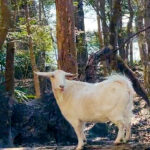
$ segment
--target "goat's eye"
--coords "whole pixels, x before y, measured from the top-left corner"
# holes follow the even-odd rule
[[[51,78],[55,78],[55,76],[53,75],[51,75]]]

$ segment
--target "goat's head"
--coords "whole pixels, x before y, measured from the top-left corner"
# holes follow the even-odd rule
[[[77,77],[77,74],[73,74],[65,72],[61,70],[56,70],[52,72],[34,72],[39,76],[44,76],[50,78],[52,85],[52,89],[55,90],[60,91],[64,91],[66,84],[65,85],[66,79],[70,79],[71,80]]]

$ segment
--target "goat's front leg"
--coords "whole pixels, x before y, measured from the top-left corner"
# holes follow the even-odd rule
[[[76,150],[81,150],[83,148],[84,144],[83,140],[84,140],[85,137],[83,131],[83,123],[80,121],[75,121],[77,122],[73,122],[72,126],[73,126],[77,136],[78,140],[78,144]]]

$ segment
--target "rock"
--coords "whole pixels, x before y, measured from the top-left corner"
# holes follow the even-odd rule
[[[15,104],[14,109],[13,107],[12,122],[12,132],[13,140],[15,145],[23,145],[42,144],[48,143],[52,145],[62,145],[62,143],[66,145],[72,144],[76,144],[77,142],[76,134],[70,124],[65,120],[60,111],[58,107],[55,99],[52,93],[44,96],[43,98],[26,103],[19,104],[19,103]]]
[[[93,137],[96,137],[94,136],[99,137],[104,137],[108,136],[108,128],[106,123],[98,123],[94,125],[90,131],[90,135]]]
[[[0,146],[1,148],[6,147],[10,147],[12,146],[11,133],[11,107],[10,102],[11,100],[7,94],[0,94]]]

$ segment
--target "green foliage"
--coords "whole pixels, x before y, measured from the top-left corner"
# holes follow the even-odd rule
[[[28,100],[28,98],[24,92],[20,90],[16,90],[16,88],[14,92],[15,92],[15,97],[19,103],[20,103],[24,102]]]
[[[9,36],[10,37],[17,40],[17,47],[15,59],[15,76],[17,79],[26,78],[31,78],[32,76],[32,71],[30,57],[28,49],[28,35],[26,25],[26,20],[24,17],[20,17],[19,20],[18,25],[20,29],[19,31],[10,33]],[[49,26],[39,25],[36,19],[35,18],[31,18],[33,19],[30,19],[31,33],[32,41],[33,39],[34,52],[37,60],[39,53],[46,52],[48,52],[52,50],[53,46],[52,40],[50,32],[50,28]],[[46,56],[46,63],[51,62],[50,58],[47,57],[47,54]]]
[[[73,4],[76,8],[78,6],[78,2],[76,1],[74,1]]]
[[[27,95],[27,93],[21,90],[17,89],[16,88],[14,92],[15,94],[15,99],[20,103],[26,102],[32,99],[35,99],[35,96],[30,94],[31,95]]]
[[[6,61],[5,63],[6,57],[6,53],[2,51],[0,51],[0,84],[4,82],[5,80],[5,75],[4,77],[5,73],[5,67]],[[4,89],[4,87],[3,89],[1,84],[0,86],[0,90]]]
[[[2,51],[0,51],[0,70],[3,71],[3,68],[5,67],[6,61],[5,63],[6,57],[6,52]]]
[[[15,78],[19,79],[26,78],[31,78],[32,76],[32,71],[30,58],[29,53],[28,51],[21,51],[21,50],[17,52],[15,58]]]
[[[32,36],[36,51],[48,51],[52,50],[52,41],[50,33],[51,31],[50,32],[50,27],[48,26],[41,26],[43,27],[39,26],[32,26]]]
[[[55,3],[55,0],[43,0],[43,3],[45,7],[49,7]]]

